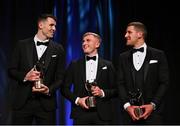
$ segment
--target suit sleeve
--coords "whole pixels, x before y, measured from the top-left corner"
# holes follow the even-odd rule
[[[124,71],[123,60],[122,55],[120,55],[118,61],[118,63],[116,75],[116,82],[118,89],[118,94],[121,102],[124,104],[128,102],[129,102],[129,100],[126,89],[125,84],[126,84]]]
[[[22,57],[21,54],[22,56],[22,51],[20,50],[24,47],[22,47],[22,43],[18,42],[13,51],[11,55],[10,60],[8,67],[8,73],[10,77],[18,81],[23,81],[25,76],[28,71],[22,70],[20,64],[21,66],[20,61],[21,59],[22,61]]]
[[[56,65],[55,77],[55,81],[49,86],[50,93],[55,92],[57,88],[58,88],[62,85],[64,77],[65,71],[65,52],[62,46],[61,45],[57,45],[59,46],[56,46],[58,53],[58,59]]]
[[[75,103],[75,101],[78,96],[77,96],[71,91],[71,87],[74,82],[73,80],[74,76],[73,78],[74,73],[74,69],[75,65],[74,62],[71,62],[67,69],[66,69],[64,82],[62,86],[61,87],[61,91],[62,95],[73,103]]]
[[[159,62],[158,75],[159,80],[158,85],[159,85],[157,89],[156,93],[152,101],[153,102],[158,106],[161,102],[161,101],[165,94],[168,86],[169,84],[169,76],[168,63],[165,55],[163,51],[162,53],[161,51],[160,56]]]
[[[116,97],[118,92],[117,91],[117,87],[115,83],[115,71],[114,67],[112,63],[110,63],[108,67],[108,83],[106,84],[110,85],[110,87],[109,85],[110,89],[104,89],[105,97],[106,98]]]

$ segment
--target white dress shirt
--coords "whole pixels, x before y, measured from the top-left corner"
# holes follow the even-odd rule
[[[37,52],[38,60],[39,60],[46,50],[47,48],[47,46],[43,45],[41,45],[37,46],[37,41],[45,42],[50,41],[48,39],[43,41],[38,38],[37,37],[35,34],[34,40]]]
[[[136,51],[138,52],[133,53],[133,64],[136,70],[139,71],[142,66],[143,65],[146,54],[146,52],[147,46],[145,42],[143,45],[135,49],[137,49],[143,47],[144,48],[144,52]]]
[[[89,81],[90,83],[94,81],[95,81],[97,73],[98,61],[98,56],[96,53],[96,60],[94,61],[95,60],[90,60],[86,61],[86,82]]]

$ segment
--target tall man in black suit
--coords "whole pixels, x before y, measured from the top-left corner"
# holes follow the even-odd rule
[[[120,100],[123,104],[124,110],[124,124],[162,124],[162,112],[164,103],[163,99],[165,95],[168,86],[169,80],[168,64],[164,52],[160,50],[147,46],[145,42],[145,38],[147,34],[145,26],[140,22],[130,22],[127,27],[125,37],[127,40],[127,45],[134,48],[121,54],[120,53],[119,62],[117,76],[117,82],[119,89]]]
[[[101,39],[99,35],[95,33],[91,32],[88,32],[83,35],[82,48],[84,52],[85,56],[82,58],[78,60],[74,61],[72,61],[67,70],[65,78],[65,82],[61,91],[64,96],[71,101],[72,105],[71,118],[75,119],[74,120],[74,124],[108,124],[111,122],[112,118],[111,110],[113,106],[112,105],[111,98],[117,95],[117,92],[115,88],[114,81],[114,77],[115,71],[113,66],[111,62],[108,61],[101,58],[98,54],[98,49],[100,45],[101,41]],[[86,102],[90,94],[94,96],[95,96],[96,106],[94,107],[89,107],[87,102]],[[88,93],[88,92],[85,85],[87,82],[92,84],[96,81],[96,85],[92,85],[91,90],[90,88],[91,93]],[[71,90],[71,84],[73,84],[74,88],[72,92]]]
[[[34,37],[19,41],[17,44],[13,53],[9,68],[9,74],[11,78],[16,82],[12,84],[12,93],[11,97],[13,97],[12,105],[13,109],[12,118],[12,124],[31,124],[35,120],[36,124],[55,124],[56,97],[56,89],[58,89],[62,83],[65,70],[64,68],[65,64],[65,55],[63,47],[59,44],[57,44],[51,40],[56,29],[56,17],[50,14],[44,14],[39,17],[37,24],[38,24],[38,29],[37,33]],[[43,78],[43,82],[37,88],[35,83],[39,81],[41,76]]]

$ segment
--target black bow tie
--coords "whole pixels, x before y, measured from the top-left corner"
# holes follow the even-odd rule
[[[144,52],[144,47],[140,47],[142,48],[136,49],[133,48],[132,52],[134,53],[138,51],[143,52]]]
[[[37,46],[41,45],[48,46],[49,44],[49,42],[43,42],[37,41]]]
[[[86,55],[86,59],[87,61],[92,60],[96,61],[96,56],[91,57],[87,56]]]

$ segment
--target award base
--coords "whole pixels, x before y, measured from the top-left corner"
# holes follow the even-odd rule
[[[135,108],[134,112],[136,116],[136,117],[140,117],[144,112],[143,113],[143,109],[139,108]]]
[[[86,101],[87,106],[91,108],[96,107],[96,100],[94,96],[91,96],[87,98]]]
[[[37,88],[37,89],[41,88],[41,84],[43,83],[43,79],[39,78],[41,79],[35,82],[35,88]]]

